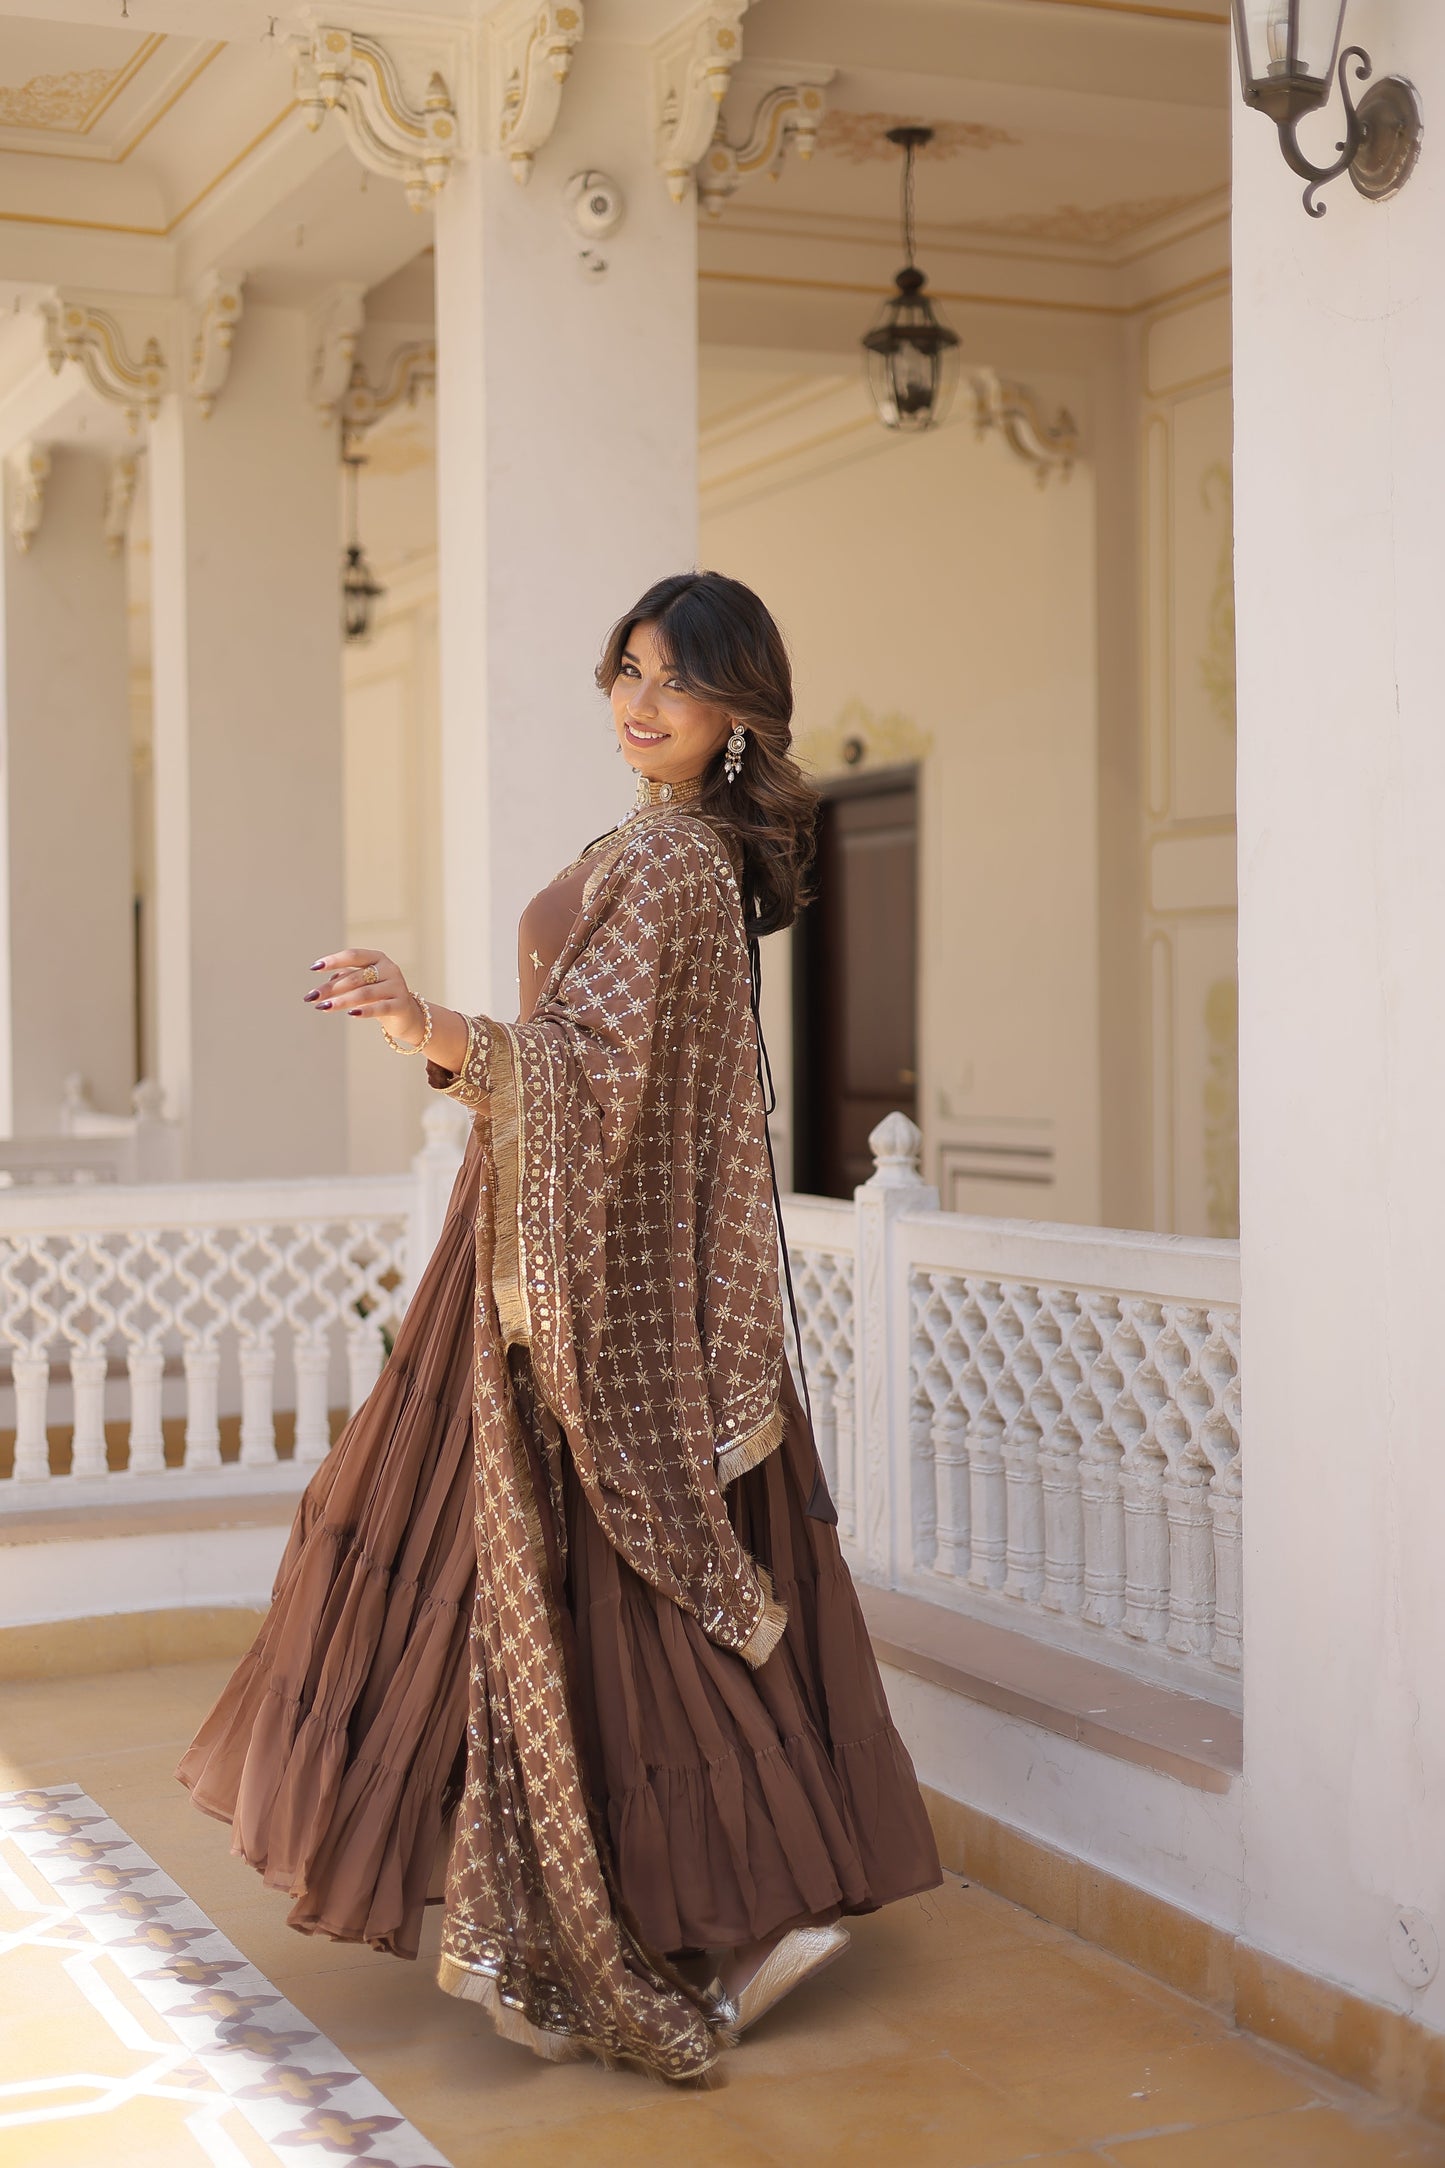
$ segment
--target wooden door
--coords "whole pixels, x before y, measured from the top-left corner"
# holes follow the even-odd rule
[[[916,1119],[917,791],[912,772],[861,778],[831,787],[822,805],[815,899],[800,919],[795,950],[795,1187],[808,1193],[846,1197],[874,1171],[867,1135],[886,1114],[897,1109]]]

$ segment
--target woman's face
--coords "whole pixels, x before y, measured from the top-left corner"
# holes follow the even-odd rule
[[[731,718],[719,707],[695,699],[681,688],[661,657],[654,624],[642,621],[632,628],[610,696],[619,745],[629,766],[653,782],[679,783],[699,775],[731,734]]]

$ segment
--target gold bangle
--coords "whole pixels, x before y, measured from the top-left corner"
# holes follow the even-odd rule
[[[433,1017],[431,1008],[425,997],[413,992],[411,997],[419,1006],[425,1019],[425,1030],[422,1040],[415,1046],[404,1045],[394,1039],[385,1025],[381,1026],[384,1038],[389,1047],[403,1055],[413,1055],[423,1052],[429,1043],[433,1033]]]

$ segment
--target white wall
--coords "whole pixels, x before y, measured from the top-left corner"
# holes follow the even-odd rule
[[[999,440],[978,441],[963,416],[923,438],[893,439],[867,417],[860,388],[837,394],[864,425],[840,439],[836,456],[797,475],[777,459],[743,498],[703,511],[701,561],[755,586],[781,621],[795,658],[799,746],[817,767],[836,768],[838,739],[856,730],[876,763],[917,759],[920,779],[920,1110],[930,1180],[946,1144],[969,1139],[1048,1143],[1057,1155],[1053,1191],[977,1182],[954,1194],[957,1208],[1091,1221],[1099,1217],[1094,501],[1089,466],[1044,490]],[[1044,387],[1046,404],[1083,405],[1086,387],[1064,379]],[[750,444],[740,436],[728,454],[737,471],[750,465]]]
[[[1445,849],[1445,609],[1445,429],[1441,428],[1440,355],[1445,346],[1445,160],[1428,130],[1419,170],[1394,203],[1375,207],[1335,184],[1324,219],[1309,221],[1267,123],[1236,113],[1235,354],[1240,795],[1241,1192],[1245,1400],[1251,1440],[1246,1539],[1246,1934],[1267,1949],[1445,2029],[1445,1977],[1412,1994],[1394,1974],[1386,1940],[1397,1906],[1420,1907],[1445,1935],[1445,1585],[1439,1557],[1445,1509],[1440,1342],[1441,1235],[1445,1222]],[[1349,34],[1419,86],[1427,116],[1445,106],[1445,14],[1430,0],[1354,7]]]
[[[103,529],[108,467],[102,456],[59,445],[53,450],[40,529],[22,554],[6,521],[0,577],[0,732],[3,736],[5,958],[8,991],[0,999],[0,1128],[9,1133],[53,1133],[57,1128],[63,1078],[73,1070],[85,1075],[98,1108],[126,1115],[136,1077],[132,921],[131,757],[124,566],[106,547]]]

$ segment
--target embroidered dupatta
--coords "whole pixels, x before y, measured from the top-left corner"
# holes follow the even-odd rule
[[[527,1348],[555,1482],[563,1437],[603,1533],[642,1578],[698,1618],[708,1636],[756,1667],[773,1651],[786,1623],[763,1571],[742,1549],[726,1512],[723,1487],[780,1442],[781,1305],[740,900],[731,864],[715,834],[690,814],[661,809],[634,819],[596,851],[581,911],[526,1024],[472,1019],[462,1074],[432,1079],[477,1109],[487,1152],[476,1223],[475,1388],[478,1578],[472,1625],[467,1774],[448,1875],[440,1982],[449,1992],[486,2003],[501,2029],[552,2058],[584,2052],[637,2062],[672,2079],[700,2075],[714,2060],[713,2042],[695,1995],[619,1919],[577,1755],[529,1456],[506,1351]]]

